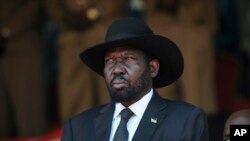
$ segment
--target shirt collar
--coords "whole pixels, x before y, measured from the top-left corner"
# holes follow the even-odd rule
[[[140,118],[142,118],[143,114],[145,111],[148,104],[152,97],[153,93],[153,89],[151,88],[150,92],[148,93],[144,96],[138,101],[135,103],[134,103],[128,107],[135,115],[136,116]],[[115,108],[114,118],[117,118],[117,115],[118,117],[120,113],[125,107],[119,102],[120,103],[116,103]]]

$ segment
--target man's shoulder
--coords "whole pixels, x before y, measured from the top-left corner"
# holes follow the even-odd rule
[[[166,109],[171,109],[171,111],[176,111],[185,113],[195,110],[199,111],[203,111],[202,109],[192,104],[179,100],[172,100],[161,97],[162,96],[158,94],[160,93],[155,92],[154,99],[157,99],[156,102],[153,103],[164,103],[165,106],[166,104]]]
[[[183,101],[177,100],[171,100],[165,99],[165,101],[167,101],[168,106],[171,106],[173,108],[183,108],[187,110],[190,109],[190,110],[195,108],[199,108],[189,103]]]
[[[78,124],[84,121],[92,121],[94,117],[96,117],[103,108],[111,104],[105,104],[103,105],[102,105],[95,107],[92,108],[84,111],[74,116],[70,119],[71,123],[74,123],[72,124],[76,123]]]
[[[76,115],[71,118],[64,124],[63,131],[63,140],[72,140],[71,138],[73,137],[77,139],[75,140],[95,140],[91,138],[95,137],[94,136],[94,131],[96,130],[95,126],[94,126],[96,122],[95,123],[96,119],[100,113],[111,110],[109,105],[111,105],[112,104],[107,104],[105,105],[98,106],[82,112]]]
[[[180,115],[189,115],[191,113],[195,113],[204,115],[205,114],[203,110],[200,108],[193,105],[189,103],[177,100],[166,100],[165,98],[165,100],[167,103],[167,109],[171,109],[172,113]]]

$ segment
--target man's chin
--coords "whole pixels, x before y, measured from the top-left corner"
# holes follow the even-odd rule
[[[117,90],[112,90],[111,95],[112,101],[117,102],[123,102],[127,100],[128,98],[127,99],[128,95],[128,91],[127,93],[126,89],[115,89]]]
[[[119,97],[123,97],[127,95],[127,93],[126,89],[114,89],[113,92],[112,96],[113,95]]]

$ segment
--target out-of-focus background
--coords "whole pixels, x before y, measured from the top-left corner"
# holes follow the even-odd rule
[[[80,52],[96,44],[103,42],[107,28],[113,20],[123,17],[136,17],[146,21],[155,33],[168,37],[178,45],[183,54],[185,63],[184,73],[178,81],[170,86],[158,89],[159,93],[165,98],[182,100],[202,108],[208,116],[209,132],[211,141],[221,141],[224,124],[228,116],[233,112],[242,109],[250,108],[250,5],[250,0],[10,0],[6,1],[2,0],[0,4],[0,131],[0,140],[8,141],[60,140],[61,130],[65,121],[80,112],[92,107],[109,102],[109,96],[103,78],[94,73],[81,62],[79,56]]]

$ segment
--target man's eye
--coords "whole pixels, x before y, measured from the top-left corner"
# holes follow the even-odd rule
[[[105,58],[105,63],[112,62],[113,62],[113,59],[111,58],[107,58],[106,60]]]
[[[136,58],[129,56],[124,58],[127,60],[134,60]]]

